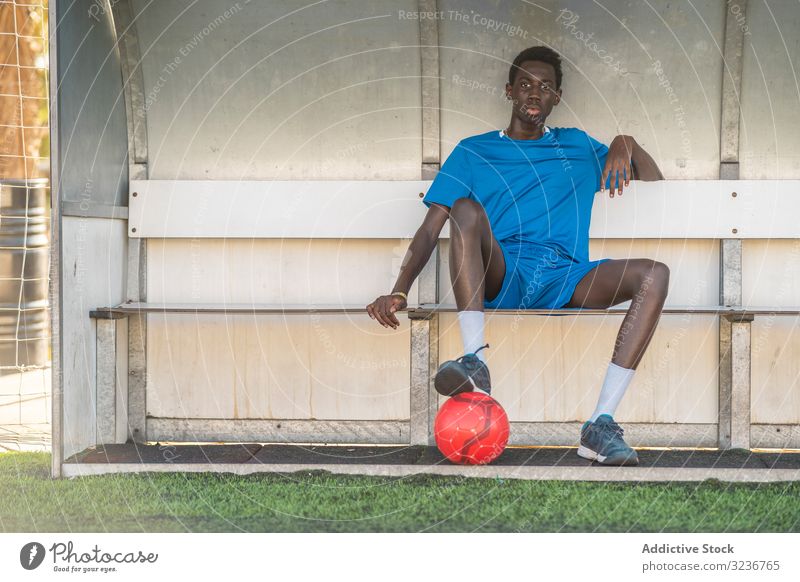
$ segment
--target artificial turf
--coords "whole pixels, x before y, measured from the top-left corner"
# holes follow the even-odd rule
[[[0,531],[9,532],[467,532],[791,532],[800,530],[800,483],[736,484],[708,481],[701,483],[606,483],[485,479],[423,475],[400,477],[348,476],[317,472],[241,476],[209,473],[160,473],[100,476],[58,480],[49,479],[50,455],[45,453],[0,453]]]

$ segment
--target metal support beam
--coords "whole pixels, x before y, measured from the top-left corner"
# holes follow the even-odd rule
[[[437,241],[436,245],[430,258],[420,274],[418,278],[418,305],[429,304],[436,304],[438,296],[438,279],[441,241]]]
[[[433,378],[438,367],[439,314],[435,313],[423,319],[410,319],[411,327],[411,444],[433,444],[433,424],[438,407],[438,394],[433,387]],[[436,302],[438,295],[439,249],[439,242],[418,280],[419,304]]]
[[[81,202],[76,202],[64,201],[62,204],[62,216],[69,216],[93,218],[100,218],[128,220],[128,206],[120,206],[97,204],[93,204],[87,208],[83,207]]]
[[[96,444],[110,444],[125,443],[128,438],[128,416],[127,371],[128,317],[114,313],[95,313],[96,331]]]
[[[435,419],[438,409],[439,395],[434,386],[434,378],[439,366],[439,316],[437,315],[429,319],[429,334],[430,338],[428,378],[428,412],[427,416],[428,420],[428,445],[435,445],[434,425]]]
[[[62,267],[62,230],[60,166],[61,153],[59,131],[60,126],[58,97],[60,88],[59,80],[57,29],[59,21],[57,3],[52,1],[48,6],[49,68],[49,103],[50,149],[52,153],[50,160],[51,205],[49,294],[52,360],[51,399],[51,477],[62,478],[64,451],[63,420],[64,408],[62,317],[63,312]]]
[[[433,424],[437,410],[438,396],[433,387],[433,377],[438,367],[438,313],[429,319],[411,321],[411,402],[410,439],[412,445],[433,445]],[[434,179],[440,168],[440,93],[438,23],[435,19],[419,19],[421,68],[422,146],[421,180]],[[433,254],[418,278],[418,303],[436,303],[438,299],[440,247],[441,243],[437,241]],[[434,13],[437,9],[437,0],[418,0],[419,13]]]
[[[738,179],[739,146],[740,128],[740,95],[742,78],[744,31],[737,21],[737,17],[730,10],[726,10],[726,23],[723,58],[722,102],[721,119],[720,154],[721,168],[720,179]],[[741,10],[740,15],[746,14],[747,0],[738,0],[737,4]]]
[[[733,384],[732,371],[732,324],[726,317],[719,317],[719,350],[718,395],[718,447],[724,449],[731,448],[731,429]]]
[[[145,354],[146,314],[129,317],[128,333],[129,357],[128,388],[128,440],[139,443],[147,442],[146,421],[146,367]]]
[[[142,61],[133,8],[130,0],[112,1],[110,6],[113,17],[122,71],[128,133],[128,146],[129,180],[146,180],[148,176],[148,143],[143,73],[141,65]],[[130,318],[128,329],[128,416],[128,438],[136,442],[144,442],[146,438],[145,413],[147,316],[142,314]],[[128,302],[146,302],[146,239],[128,239],[126,298]]]
[[[720,167],[719,178],[722,180],[739,180],[739,161],[735,162],[721,162]]]
[[[731,387],[730,448],[750,449],[751,445],[750,423],[751,419],[751,321],[732,322],[732,354]]]
[[[734,323],[731,318],[719,317],[719,422],[718,447],[723,448],[749,448],[749,412],[750,322]],[[744,32],[733,13],[726,8],[725,38],[723,52],[723,71],[720,136],[720,179],[739,180],[740,102],[742,75]],[[720,305],[738,307],[742,306],[742,240],[724,239],[720,241]],[[747,0],[738,3],[742,13],[746,12]],[[746,430],[741,424],[746,415],[748,424]],[[748,407],[745,412],[742,407],[746,401]]]
[[[750,421],[751,417],[751,330],[752,314],[720,318],[720,371],[719,424],[719,448],[738,448],[749,449],[751,445]]]
[[[720,271],[719,275],[720,287],[719,304],[722,306],[735,307],[742,307],[742,241],[735,239],[725,239],[720,241]]]
[[[438,19],[419,18],[420,40],[421,74],[422,108],[422,179],[430,179],[425,176],[426,170],[437,170],[440,163],[440,104]],[[431,14],[437,12],[437,0],[418,0],[420,14],[426,13]]]
[[[410,441],[412,445],[435,445],[433,427],[438,408],[438,394],[434,387],[434,377],[439,365],[439,318],[437,313],[426,318],[409,319],[411,326],[411,396]]]
[[[120,59],[128,125],[129,161],[130,179],[147,179],[148,152],[144,84],[139,43],[130,0],[115,0],[110,2],[110,7],[117,37],[117,43]]]
[[[724,316],[719,318],[719,366],[718,447],[723,448],[749,448],[750,388],[749,374],[750,366],[750,322],[753,316],[751,314],[740,316]],[[721,240],[720,245],[720,305],[740,308],[742,302],[742,240]],[[746,416],[748,423],[746,431],[741,425],[742,419]],[[747,402],[747,411],[741,408]]]
[[[146,394],[147,360],[146,354],[147,338],[147,313],[142,313],[130,317],[128,329],[128,389],[127,400],[129,404],[128,415],[129,439],[138,442],[146,442]],[[146,302],[146,239],[132,239],[128,238],[128,269],[126,297],[128,302]]]
[[[411,330],[411,341],[410,411],[410,445],[428,445],[428,401],[430,345],[430,320],[410,320]]]
[[[117,319],[96,319],[96,340],[96,444],[112,444],[116,442],[116,403],[117,381],[117,340],[116,333]]]

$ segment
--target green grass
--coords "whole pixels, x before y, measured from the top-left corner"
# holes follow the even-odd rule
[[[402,478],[342,476],[321,472],[240,476],[212,473],[115,475],[58,480],[49,479],[49,454],[40,453],[0,453],[0,532],[206,532],[210,531],[307,532],[349,531],[354,532],[410,531],[465,532],[626,532],[679,531],[702,532],[791,532],[800,530],[800,483],[749,485],[708,481],[703,483],[639,484],[508,480],[431,476],[415,476]]]

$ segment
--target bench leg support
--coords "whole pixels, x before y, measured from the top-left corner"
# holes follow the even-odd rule
[[[751,419],[751,320],[739,321],[730,321],[724,317],[720,319],[720,371],[719,430],[719,448],[724,449],[738,448],[743,449],[751,449],[750,425]]]
[[[127,371],[128,362],[127,346],[128,322],[126,318],[112,318],[96,318],[96,398],[95,402],[96,424],[96,444],[124,443],[127,439],[128,394]]]
[[[130,315],[128,328],[129,346],[128,399],[128,440],[138,443],[146,443],[146,328],[146,314]]]
[[[438,395],[433,386],[433,380],[438,364],[438,315],[434,315],[429,319],[411,320],[411,396],[410,419],[410,445],[420,445],[429,446],[434,445],[433,424],[438,407]]]
[[[98,319],[96,322],[97,326],[96,345],[97,350],[96,375],[96,444],[111,444],[116,442],[116,404],[117,382],[117,319]]]

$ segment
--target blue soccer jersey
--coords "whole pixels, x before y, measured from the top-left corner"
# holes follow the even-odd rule
[[[536,140],[515,140],[496,130],[461,140],[445,162],[422,201],[428,206],[435,202],[450,208],[458,198],[470,198],[480,203],[486,212],[494,235],[503,251],[506,262],[506,273],[502,289],[496,298],[485,302],[485,306],[516,309],[558,308],[569,302],[576,285],[587,273],[606,260],[588,261],[588,235],[594,194],[600,189],[600,182],[608,151],[607,147],[578,128],[547,128],[542,137]]]

